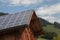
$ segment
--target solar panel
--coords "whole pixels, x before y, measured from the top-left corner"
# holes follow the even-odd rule
[[[5,28],[7,28],[11,26],[12,26],[12,22],[13,23],[15,19],[13,18],[14,16],[15,15],[11,15],[9,20],[6,25]],[[13,19],[14,19],[14,20],[13,21]],[[7,26],[8,26],[8,27],[7,27]]]
[[[23,19],[21,24],[27,24],[29,21],[32,14],[30,11],[26,11],[28,12],[25,12],[25,15]]]
[[[1,19],[3,20],[1,24],[0,25],[0,29],[4,29],[5,25],[6,25],[5,20],[7,19],[8,15],[6,16],[2,16]]]
[[[16,25],[20,25],[20,23],[24,14],[24,12],[22,12],[18,14],[18,16],[15,21],[13,25],[16,26]]]
[[[9,15],[3,16],[0,17],[0,30],[3,29],[9,28],[12,27],[21,25],[28,24],[29,21],[32,14],[32,11],[23,11],[25,12],[21,12],[14,14],[10,15],[12,14]]]
[[[1,25],[4,20],[6,16],[0,16],[0,27]]]

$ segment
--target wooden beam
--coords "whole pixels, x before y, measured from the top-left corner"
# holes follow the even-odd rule
[[[20,40],[36,40],[36,37],[35,39],[34,35],[30,29],[31,28],[26,27],[21,36]]]

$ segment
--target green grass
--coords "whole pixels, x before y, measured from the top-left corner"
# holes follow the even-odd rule
[[[46,40],[48,39],[41,38],[41,36],[39,36],[38,35],[37,40]]]
[[[45,27],[43,27],[43,30],[47,32],[54,32],[60,35],[60,29],[55,28],[53,25],[48,25]]]
[[[47,39],[39,38],[36,40],[45,40]]]
[[[43,29],[45,32],[54,32],[58,35],[58,39],[60,40],[59,37],[60,39],[60,29],[56,28],[52,25],[46,25],[48,26],[44,26]],[[46,40],[46,39],[39,37],[38,36],[38,40]],[[54,40],[55,40],[55,39],[54,38]],[[57,40],[57,39],[56,38],[56,40]]]

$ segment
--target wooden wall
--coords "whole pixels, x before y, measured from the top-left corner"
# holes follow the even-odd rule
[[[24,28],[20,28],[22,29],[14,30],[15,31],[11,30],[11,31],[6,33],[0,34],[0,40],[20,40],[21,33],[23,32]]]
[[[43,34],[43,30],[41,24],[40,22],[39,24],[39,21],[35,13],[32,15],[32,18],[30,22],[30,25],[29,25],[31,29],[34,33],[34,34],[39,35]]]
[[[33,32],[34,31],[30,31],[32,30],[28,27],[24,27],[26,28],[22,28],[16,31],[16,30],[12,32],[6,33],[2,35],[0,35],[0,40],[36,40],[34,35]]]
[[[0,36],[0,40],[17,40],[19,35],[19,33],[12,33],[14,32],[6,34]]]
[[[32,31],[31,31],[29,27],[26,27],[23,32],[20,38],[20,40],[36,40],[36,39]]]

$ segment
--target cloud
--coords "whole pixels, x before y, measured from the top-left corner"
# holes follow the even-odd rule
[[[55,17],[47,16],[43,16],[41,17],[48,21],[52,23],[54,23],[55,19]]]
[[[13,5],[19,5],[20,4],[20,0],[10,0],[10,4]]]
[[[41,0],[24,0],[20,3],[24,4],[28,4],[27,5],[31,4],[35,4],[40,3],[43,1]]]
[[[59,23],[60,23],[60,19],[56,21],[58,22]]]
[[[55,13],[60,12],[60,4],[54,4],[56,5],[46,6],[38,8],[37,13],[40,15],[48,15],[57,14]]]
[[[57,14],[55,15],[60,14],[60,3],[57,4],[48,6],[45,6],[38,8],[37,12],[36,12],[38,16],[43,18],[47,20],[48,20],[48,21],[53,23],[55,21],[60,22],[60,19],[57,19],[57,17],[52,15]],[[59,17],[60,17],[60,16],[59,15]]]
[[[45,0],[49,2],[54,1],[52,0]]]
[[[60,23],[60,19],[53,16],[48,16],[50,15],[46,16],[38,16],[52,23],[56,22]]]
[[[5,2],[5,4],[8,3],[9,5],[16,6],[24,5],[28,5],[35,4],[43,2],[43,0],[0,0],[1,2]]]

